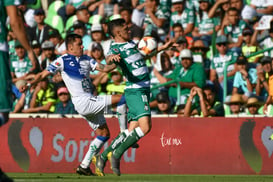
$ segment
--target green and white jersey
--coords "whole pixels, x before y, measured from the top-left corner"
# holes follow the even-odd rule
[[[134,88],[150,88],[150,79],[148,67],[146,65],[145,60],[138,50],[136,44],[132,41],[127,41],[129,42],[119,43],[112,42],[109,50],[108,55],[115,54],[120,54],[121,59],[120,62],[115,62],[121,69],[126,79],[126,85],[125,89]]]
[[[235,61],[237,59],[238,55],[236,52],[227,52],[226,55],[221,55],[218,53],[212,58],[211,65],[211,69],[216,70],[218,78],[224,76],[224,69],[227,64],[232,61]],[[234,64],[232,64],[227,67],[227,73],[228,73],[233,70],[234,70]],[[230,76],[229,79],[231,78]]]
[[[18,78],[24,75],[29,72],[32,67],[32,66],[31,62],[27,56],[24,57],[24,59],[19,60],[19,57],[16,55],[11,55],[10,60],[11,68],[11,72],[14,72],[17,78]]]
[[[19,5],[20,3],[20,1],[18,0],[1,0],[0,3],[0,35],[0,51],[8,52],[8,47],[7,38],[8,30],[6,24],[7,18],[6,7],[12,5]]]
[[[173,12],[171,15],[171,21],[170,26],[172,27],[175,23],[179,23],[184,27],[182,28],[186,29],[188,24],[194,23],[195,16],[194,14],[194,10],[192,9],[185,8],[182,13],[183,14],[178,14],[178,12]]]
[[[199,31],[200,34],[206,34],[214,29],[215,26],[220,24],[220,19],[218,18],[210,18],[209,19],[208,14],[207,12],[203,12],[202,19],[201,16],[199,14],[196,16],[195,27],[197,27]]]
[[[145,15],[144,22],[144,26],[151,25],[153,30],[157,30],[157,32],[159,35],[163,35],[168,33],[169,30],[168,19],[169,17],[166,16],[166,12],[164,12],[159,6],[156,11],[155,16],[159,19],[165,19],[165,22],[163,26],[162,27],[158,27],[153,21],[151,17],[147,14]],[[168,26],[166,26],[167,24]],[[146,30],[145,31],[146,33]]]
[[[273,38],[269,36],[270,37],[268,37],[261,42],[259,43],[261,44],[259,44],[261,48],[265,49],[268,48],[273,47]],[[268,56],[273,57],[273,50],[269,51],[268,51],[263,54],[266,56]]]
[[[238,41],[238,37],[242,35],[243,28],[244,29],[247,25],[247,23],[245,21],[241,20],[240,19],[236,26],[229,25],[224,28],[224,31],[225,35],[231,36],[230,37],[233,43]]]

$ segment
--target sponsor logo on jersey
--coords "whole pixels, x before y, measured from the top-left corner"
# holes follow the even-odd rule
[[[72,60],[69,64],[70,66],[74,67],[75,65]]]

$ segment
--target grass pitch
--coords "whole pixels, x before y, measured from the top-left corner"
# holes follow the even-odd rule
[[[123,174],[119,177],[111,174],[107,174],[103,177],[93,176],[81,176],[76,174],[64,173],[8,173],[7,175],[12,178],[16,182],[262,182],[273,182],[273,175],[164,175],[134,174]]]

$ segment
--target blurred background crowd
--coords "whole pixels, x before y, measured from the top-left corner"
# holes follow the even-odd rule
[[[105,60],[111,41],[107,28],[107,23],[116,18],[124,18],[131,32],[131,39],[137,44],[143,36],[154,36],[160,45],[172,38],[177,45],[146,60],[151,76],[151,97],[150,104],[153,114],[176,114],[180,116],[200,116],[204,117],[213,116],[252,115],[272,115],[273,113],[271,97],[273,93],[273,69],[272,65],[273,49],[273,0],[62,0],[26,0],[18,4],[31,44],[39,61],[41,70],[45,69],[54,59],[66,52],[64,40],[66,33],[76,33],[82,36],[84,48],[84,53],[92,57],[102,64],[106,64]],[[28,81],[32,80],[35,75],[29,73],[31,63],[27,56],[26,52],[9,27],[10,64],[13,80],[14,106],[13,113],[40,113],[77,114],[72,103],[67,89],[62,81],[61,75],[57,74],[50,78],[43,80],[38,85],[29,85]],[[123,94],[125,83],[121,70],[115,70],[110,73],[91,72],[90,76],[96,89],[96,94]],[[114,110],[107,113],[115,113]]]

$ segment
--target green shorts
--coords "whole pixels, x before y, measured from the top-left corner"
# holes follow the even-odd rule
[[[0,112],[8,112],[11,110],[12,106],[12,94],[11,87],[12,81],[10,72],[9,61],[9,57],[8,52],[6,52],[0,51]]]
[[[151,112],[149,104],[150,94],[150,90],[149,88],[145,89],[143,88],[141,89],[126,89],[125,91],[125,95],[126,103],[128,107],[128,113],[127,118],[128,116],[128,122],[133,121],[138,121],[138,119],[144,116],[151,116]]]

